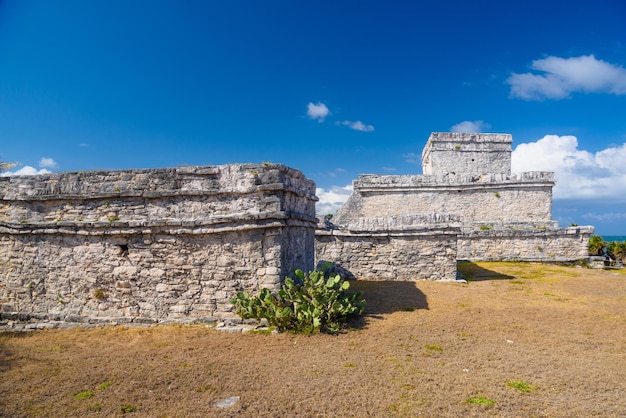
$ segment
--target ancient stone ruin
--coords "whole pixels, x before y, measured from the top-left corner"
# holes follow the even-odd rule
[[[193,318],[210,320],[233,315],[230,299],[237,290],[257,291],[261,286],[276,290],[293,268],[308,270],[314,268],[315,185],[298,171],[281,165],[228,165],[221,166],[103,172],[88,172],[0,178],[0,320],[22,320],[92,322],[154,322],[172,319]]]
[[[511,134],[432,133],[422,153],[423,175],[362,175],[353,184],[353,194],[332,219],[332,225],[315,241],[318,254],[338,262],[348,270],[358,272],[359,277],[381,277],[381,272],[397,271],[390,278],[398,279],[417,278],[454,279],[455,269],[448,269],[459,259],[477,261],[496,260],[512,260],[548,262],[580,260],[588,257],[588,243],[594,227],[560,227],[552,219],[552,191],[555,181],[553,172],[528,172],[511,175]],[[428,272],[424,278],[424,264],[441,267],[438,274]],[[399,247],[391,250],[394,255],[389,258],[387,245]],[[382,248],[386,257],[374,256]],[[409,258],[415,249],[421,257]],[[381,236],[389,242],[381,246]],[[409,242],[398,246],[398,239]],[[398,267],[401,260],[405,263]]]
[[[242,164],[164,169],[66,173],[37,176],[0,177],[0,321],[153,323],[171,320],[213,321],[234,316],[230,300],[239,289],[254,293],[264,286],[276,291],[293,269],[311,270],[319,259],[331,261],[348,277],[396,280],[456,280],[458,260],[506,260],[567,261],[587,258],[587,246],[593,227],[560,227],[551,218],[553,173],[537,172],[510,175],[511,135],[432,133],[423,153],[423,175],[384,176],[363,174],[354,183],[354,193],[332,220],[315,218],[315,183],[296,170],[278,164]]]

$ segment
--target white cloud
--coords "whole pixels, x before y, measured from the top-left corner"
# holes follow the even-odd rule
[[[315,104],[310,101],[307,106],[307,115],[310,119],[317,120],[321,123],[330,113],[328,107],[323,103],[319,103]]]
[[[490,125],[481,120],[477,120],[475,121],[464,121],[452,126],[451,128],[451,132],[460,133],[480,133],[485,129],[489,129]]]
[[[607,201],[617,201],[626,197],[626,143],[618,147],[611,147],[595,153],[578,149],[578,139],[573,136],[546,135],[539,141],[518,145],[512,153],[512,171],[516,173],[527,171],[554,171],[557,181],[554,191],[554,197],[558,199],[596,199],[601,198]]]
[[[32,175],[48,174],[52,173],[48,170],[44,168],[44,169],[37,170],[36,168],[29,166],[25,166],[20,169],[16,171],[12,172],[9,171],[1,173],[0,176],[9,176],[28,175]]]
[[[370,132],[374,131],[374,127],[371,125],[367,125],[363,124],[360,120],[353,122],[348,120],[344,120],[346,121],[336,122],[337,125],[348,126],[352,129],[355,130],[363,132]]]
[[[316,213],[323,215],[330,214],[334,214],[348,199],[353,189],[352,185],[346,186],[332,186],[328,191],[322,188],[316,188],[316,194],[319,199],[316,205]]]
[[[565,58],[550,56],[544,59],[533,61],[531,68],[543,74],[525,73],[521,74],[513,73],[506,82],[511,85],[511,96],[527,100],[558,99],[569,97],[571,93],[577,92],[596,93],[608,93],[618,95],[626,94],[626,68],[596,59],[594,55]]]
[[[50,158],[45,157],[41,158],[38,164],[40,168],[54,168],[58,167],[57,163],[51,158]]]

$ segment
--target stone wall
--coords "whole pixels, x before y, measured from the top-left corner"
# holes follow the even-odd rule
[[[555,225],[549,226],[537,224],[533,227],[528,225],[519,225],[521,229],[516,229],[514,225],[509,225],[505,228],[486,229],[482,230],[465,226],[463,233],[458,236],[458,259],[473,261],[520,261],[559,262],[581,260],[589,258],[588,249],[589,239],[594,230],[592,226],[559,228]]]
[[[426,175],[403,175],[397,176],[361,175],[358,180],[353,182],[353,192],[346,204],[339,210],[334,218],[336,224],[345,224],[356,221],[360,217],[395,216],[419,212],[453,213],[459,215],[462,222],[550,222],[552,210],[552,188],[554,184],[554,174],[549,172],[529,172],[513,176],[501,174],[430,176]]]
[[[433,132],[430,137],[422,153],[422,169],[424,175],[444,175],[450,173],[460,173],[474,175],[480,175],[484,173],[494,173],[511,175],[511,152],[512,136],[508,134],[478,134],[439,132]]]
[[[314,267],[315,184],[296,170],[280,165],[228,165],[205,167],[185,167],[169,169],[70,173],[41,176],[0,178],[0,307],[5,317],[27,317],[81,321],[152,321],[187,318],[220,318],[234,315],[229,300],[237,290],[255,291],[261,287],[276,288],[294,268],[309,270]]]
[[[462,225],[459,235],[458,254],[459,259],[484,260],[532,260],[541,261],[586,259],[589,238],[593,231],[593,227],[561,228],[552,219],[552,191],[555,181],[553,172],[528,172],[511,175],[511,134],[436,133],[431,134],[422,154],[423,175],[361,175],[353,184],[353,193],[332,220],[339,227],[356,223],[360,218],[383,217],[397,217],[413,213],[428,212],[457,214]]]
[[[441,214],[416,214],[402,217],[360,219],[356,222],[340,229],[317,230],[316,235],[316,260],[332,261],[355,277],[362,278],[412,281],[417,280],[456,280],[456,270],[457,235],[460,228],[458,217]]]

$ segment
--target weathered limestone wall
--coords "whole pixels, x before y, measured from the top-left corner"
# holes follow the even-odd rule
[[[374,175],[361,175],[353,184],[353,192],[346,204],[339,210],[333,220],[336,224],[341,225],[356,221],[359,217],[394,216],[419,212],[453,213],[459,215],[462,222],[550,222],[552,210],[552,188],[554,184],[554,174],[547,172],[529,172],[514,176],[509,176],[502,174],[485,174],[480,176],[460,175],[433,176],[417,175],[386,176]]]
[[[552,219],[552,191],[555,181],[553,172],[529,172],[511,175],[511,135],[504,134],[435,133],[431,134],[422,154],[423,175],[403,175],[397,176],[361,175],[353,184],[353,193],[332,220],[339,227],[355,223],[361,218],[401,216],[412,213],[427,212],[457,214],[463,227],[459,233],[458,254],[459,259],[482,260],[535,260],[539,261],[574,260],[586,258],[589,238],[593,231],[593,227],[561,228]]]
[[[261,287],[277,288],[294,267],[309,270],[314,267],[315,185],[298,171],[279,165],[228,165],[221,166],[106,172],[69,173],[44,176],[0,178],[0,311],[4,317],[27,317],[81,321],[125,321],[148,322],[170,319],[227,317],[233,315],[229,300],[237,290],[255,291]]]
[[[456,270],[457,235],[460,229],[458,217],[446,215],[423,214],[391,218],[363,218],[343,229],[317,230],[316,235],[316,257],[318,261],[323,260],[334,262],[357,278],[379,279],[412,281],[417,280],[456,280]]]
[[[430,137],[422,153],[422,161],[423,175],[444,175],[450,173],[476,175],[480,175],[484,173],[494,173],[511,175],[511,152],[512,136],[508,134],[476,134],[441,132],[433,132]]]
[[[571,261],[587,259],[589,238],[593,233],[593,227],[569,227],[563,228],[551,227],[547,228],[539,226],[533,230],[494,229],[490,230],[465,230],[463,234],[459,235],[458,244],[458,259],[473,261],[533,261],[544,262]]]

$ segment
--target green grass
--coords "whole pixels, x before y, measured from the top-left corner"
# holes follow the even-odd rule
[[[128,413],[135,412],[139,409],[137,407],[125,404],[124,404],[120,406],[120,409],[122,413]]]
[[[523,393],[527,393],[536,389],[537,387],[526,382],[521,380],[519,381],[511,381],[507,382],[507,386],[514,388]]]
[[[93,392],[89,391],[82,391],[84,392],[80,392],[74,395],[76,399],[88,399],[92,397],[93,396]]]
[[[489,399],[485,397],[471,397],[466,400],[467,403],[472,404],[488,406],[494,406],[496,402],[493,400]]]
[[[437,345],[426,345],[424,346],[427,350],[431,351],[442,352],[443,350],[443,348]]]
[[[108,381],[103,383],[98,386],[98,390],[103,391],[107,389],[112,383]]]

